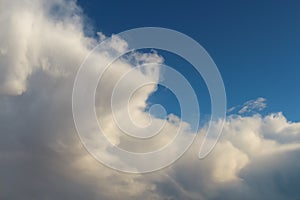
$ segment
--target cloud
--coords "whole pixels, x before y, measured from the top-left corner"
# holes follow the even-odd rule
[[[237,114],[243,115],[244,114],[253,114],[261,111],[267,107],[266,100],[265,98],[259,97],[259,98],[252,100],[250,100],[241,105],[234,106],[228,109],[227,112],[228,113],[234,113],[232,112],[237,111]]]
[[[300,186],[300,182],[296,180],[300,175],[298,171],[300,146],[299,140],[300,136],[300,129],[293,133],[291,133],[297,140],[286,142],[290,135],[283,131],[299,125],[298,123],[287,122],[285,117],[281,113],[264,116],[256,115],[244,117],[233,115],[228,117],[220,140],[211,154],[206,158],[202,160],[197,159],[198,146],[203,138],[200,138],[192,148],[167,172],[183,190],[192,196],[185,195],[186,199],[213,199],[263,199],[267,198],[278,199],[298,199],[299,193],[294,189]],[[273,127],[277,127],[277,132],[273,132]],[[173,199],[181,199],[174,196]],[[278,121],[284,122],[279,125]],[[168,184],[163,181],[162,185]],[[283,135],[277,138],[276,135]],[[285,137],[284,141],[281,137]],[[213,125],[218,127],[218,124]]]
[[[76,5],[76,1],[55,0],[51,1],[20,1],[0,0],[0,24],[2,28],[0,35],[0,190],[2,199],[141,199],[295,199],[299,197],[300,175],[299,171],[300,123],[289,122],[281,112],[262,116],[257,114],[249,116],[231,115],[226,121],[222,137],[213,152],[202,161],[197,158],[200,143],[203,138],[206,127],[201,130],[195,143],[184,156],[173,165],[156,173],[140,175],[132,175],[116,172],[104,166],[91,157],[85,150],[77,137],[72,115],[71,97],[74,78],[81,62],[93,47],[107,36],[98,33],[99,38],[89,38],[84,33],[85,26],[81,9]],[[164,135],[153,142],[136,144],[122,136],[113,120],[109,107],[111,91],[117,80],[134,66],[144,63],[163,63],[163,58],[155,51],[148,53],[135,52],[126,58],[116,61],[101,80],[96,96],[96,110],[100,120],[109,133],[109,139],[116,144],[132,150],[139,150],[141,146],[146,150],[153,150],[169,141],[180,124],[189,127],[187,123],[181,122],[175,115],[169,115],[169,120],[163,131]],[[148,122],[148,114],[144,112],[148,96],[156,90],[156,85],[151,85],[136,93],[130,105],[131,114],[137,123],[144,124]],[[115,36],[106,46],[106,51],[97,52],[89,64],[96,68],[115,51],[124,52],[128,46],[127,42]],[[158,67],[153,65],[151,70],[134,71],[135,79],[127,81],[121,87],[125,91],[133,87],[141,80],[150,79],[156,82],[161,73]],[[266,106],[264,98],[246,102],[240,110],[241,114],[262,109]],[[126,101],[125,94],[116,102],[118,116],[122,117],[126,114],[122,106]],[[153,118],[154,128],[160,125],[161,119]],[[182,140],[192,136],[189,134],[182,135]],[[113,155],[107,151],[109,158],[114,159]],[[212,124],[216,127],[220,124]],[[105,150],[106,146],[100,146]]]
[[[84,33],[84,27],[80,9],[74,1],[57,0],[53,1],[11,1],[1,0],[0,24],[3,29],[0,34],[1,48],[0,73],[0,93],[1,151],[0,155],[1,159],[1,196],[5,199],[100,199],[112,199],[135,196],[137,200],[142,194],[149,193],[148,200],[157,198],[154,192],[155,186],[148,182],[135,177],[122,175],[106,168],[91,158],[85,151],[77,137],[72,117],[71,102],[71,93],[76,72],[82,60],[97,43],[97,39],[86,37]],[[127,43],[118,37],[114,37],[107,45],[107,52],[97,52],[94,65],[111,55],[109,51],[124,51],[127,47]],[[114,64],[119,69],[109,71],[106,79],[104,78],[106,89],[110,89],[115,80],[123,73],[133,68],[129,62],[119,61]],[[143,105],[146,98],[156,88],[152,86],[137,95],[134,99],[137,105]],[[98,108],[102,117],[106,119],[110,116],[106,107],[107,101],[103,104],[99,103]],[[153,60],[158,62],[162,59],[153,53],[139,59],[142,63],[153,56]],[[136,79],[142,79],[152,74],[136,71]],[[105,94],[101,93],[102,99],[105,100]],[[128,82],[125,88],[133,84]],[[110,186],[116,184],[116,189]],[[109,138],[114,138],[113,133]]]
[[[255,100],[251,100],[244,103],[242,107],[238,112],[239,114],[243,114],[248,112],[248,113],[250,112],[257,111],[255,110],[259,111],[263,110],[266,106],[266,99],[265,99],[261,97],[260,97]]]

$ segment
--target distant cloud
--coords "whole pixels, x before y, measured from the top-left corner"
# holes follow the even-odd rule
[[[244,103],[242,107],[238,112],[240,114],[252,112],[258,110],[256,111],[260,111],[262,110],[267,106],[266,101],[266,99],[261,97],[260,97],[255,100],[251,100]]]
[[[235,111],[239,114],[244,114],[248,113],[253,114],[253,113],[261,111],[267,107],[266,99],[261,97],[258,98],[254,100],[250,100],[241,105],[236,106],[232,107],[227,110],[227,113],[233,113]]]
[[[230,108],[227,110],[227,113],[230,113],[234,111],[235,109],[236,111],[237,106],[234,106]]]

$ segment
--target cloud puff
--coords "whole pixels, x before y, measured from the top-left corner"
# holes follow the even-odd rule
[[[266,116],[254,115],[245,117],[237,115],[229,116],[226,121],[222,137],[213,152],[202,161],[197,158],[200,143],[206,128],[201,129],[197,140],[187,153],[173,165],[156,173],[141,175],[132,175],[119,173],[101,165],[86,152],[77,137],[72,115],[71,96],[75,74],[82,60],[97,43],[106,37],[102,34],[98,34],[100,38],[89,38],[84,33],[85,26],[81,10],[74,1],[57,0],[47,1],[34,0],[30,1],[17,1],[0,0],[0,24],[2,28],[0,35],[0,181],[1,198],[6,199],[209,199],[295,199],[299,197],[300,174],[298,170],[300,166],[299,157],[300,124],[288,121],[282,113],[272,114]],[[148,151],[170,140],[180,122],[189,127],[172,114],[164,131],[165,135],[152,143],[131,145],[133,141],[124,139],[114,123],[108,106],[111,89],[120,76],[137,65],[144,63],[163,63],[163,58],[157,52],[145,53],[136,52],[127,58],[119,60],[113,64],[101,81],[96,98],[96,110],[109,134],[109,139],[121,146],[135,150],[142,146]],[[140,124],[146,123],[148,115],[144,111],[148,96],[156,90],[156,86],[152,85],[136,93],[130,108],[133,118]],[[127,42],[116,36],[107,44],[107,51],[96,53],[90,64],[95,65],[110,56],[111,51],[124,52],[128,46]],[[147,78],[156,81],[161,72],[154,66],[150,71],[134,71],[136,80],[131,80],[123,84],[124,91],[134,86],[138,80]],[[255,109],[260,110],[266,106],[265,99],[260,98],[255,101],[247,102],[242,106],[243,113]],[[123,104],[126,99],[120,98],[118,113],[122,118],[124,112]],[[155,124],[162,120],[153,118]],[[181,137],[192,137],[190,133]],[[106,156],[114,157],[108,151]],[[212,127],[220,125],[216,123]]]
[[[166,190],[166,195],[172,196],[173,190],[179,191],[185,191],[180,193],[183,197],[179,197],[173,196],[174,199],[261,199],[269,198],[276,199],[297,199],[299,195],[295,188],[299,187],[300,183],[297,179],[300,175],[298,171],[300,146],[299,140],[300,136],[300,129],[287,135],[285,130],[300,126],[299,123],[288,122],[282,114],[277,114],[271,114],[264,117],[259,115],[245,117],[233,115],[228,117],[225,124],[221,139],[208,157],[202,160],[197,160],[197,154],[201,138],[196,143],[167,173],[176,183],[172,190]],[[170,188],[169,180],[158,184]],[[295,140],[287,140],[292,134]],[[212,126],[217,126],[220,124],[215,124]],[[276,136],[281,134],[281,138]],[[182,188],[180,190],[176,189],[178,187]],[[273,130],[275,126],[277,131]]]

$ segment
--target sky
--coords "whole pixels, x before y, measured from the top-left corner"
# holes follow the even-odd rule
[[[226,87],[228,106],[231,107],[261,96],[268,99],[268,112],[283,112],[287,115],[289,120],[299,120],[299,108],[300,96],[295,89],[300,83],[300,79],[298,78],[300,62],[299,54],[300,50],[300,42],[299,38],[300,32],[299,12],[300,2],[295,0],[283,1],[240,1],[236,0],[230,1],[189,1],[185,3],[178,1],[148,1],[144,2],[136,1],[107,1],[103,2],[95,0],[86,1],[80,0],[78,2],[83,8],[89,17],[90,22],[96,30],[100,30],[107,35],[118,33],[128,29],[151,26],[168,28],[176,30],[188,35],[201,44],[209,53],[219,68]],[[171,66],[178,65],[178,60],[166,59],[166,63],[170,63]]]
[[[185,2],[163,1],[142,1],[50,0],[0,0],[0,200],[36,199],[93,200],[137,199],[178,200],[184,199],[199,200],[258,200],[262,199],[285,200],[298,200],[300,196],[300,131],[299,106],[300,98],[297,88],[300,83],[299,75],[300,26],[299,1],[193,1]],[[226,118],[210,121],[212,102],[205,82],[192,65],[174,53],[156,49],[147,49],[139,51],[129,51],[133,40],[115,35],[129,29],[149,26],[166,28],[181,32],[192,38],[204,47],[214,61],[224,82],[227,99]],[[162,67],[163,63],[169,66],[185,78],[190,83],[198,101],[201,116],[198,129],[192,128],[197,120],[194,107],[194,96],[185,89],[185,82],[177,82],[176,76]],[[199,149],[202,143],[214,144],[220,129],[221,136],[209,155],[199,160]],[[161,80],[168,80],[180,93],[159,85]],[[188,102],[188,116],[184,119],[179,103]],[[159,103],[163,107],[150,107]],[[140,87],[149,81],[153,84]],[[113,59],[120,54],[122,59]],[[206,138],[208,130],[212,135]],[[126,150],[120,153],[117,148]],[[147,68],[138,68],[144,64]],[[161,112],[164,106],[166,113]],[[94,81],[99,77],[99,82]]]

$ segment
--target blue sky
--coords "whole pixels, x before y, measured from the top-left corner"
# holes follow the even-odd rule
[[[208,52],[214,60],[221,72],[226,89],[228,108],[258,97],[263,97],[267,99],[268,106],[264,112],[283,112],[289,120],[299,121],[299,109],[300,96],[297,88],[300,84],[300,59],[299,55],[300,51],[300,16],[299,12],[300,2],[291,0],[287,1],[235,1],[191,1],[187,2],[173,1],[102,1],[92,0],[86,1],[78,0],[94,29],[108,35],[133,28],[147,26],[155,26],[173,29],[186,34],[200,43]],[[184,66],[185,74],[191,74],[185,63],[172,56],[165,60],[170,66],[180,68]],[[201,109],[206,112],[209,99],[201,97],[204,103]],[[205,86],[201,85],[200,90],[207,96]],[[190,76],[189,80],[200,79]],[[193,86],[198,87],[196,82]]]

